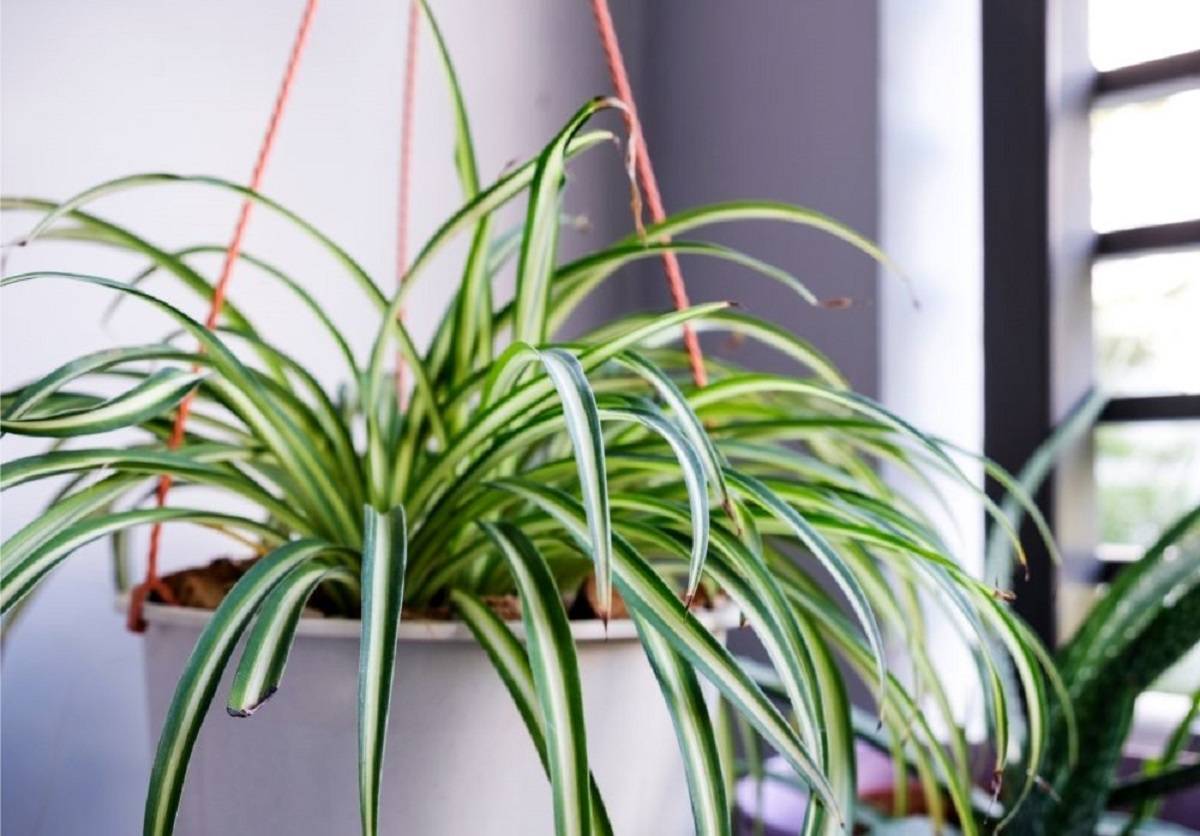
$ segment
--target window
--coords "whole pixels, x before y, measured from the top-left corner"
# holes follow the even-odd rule
[[[1068,634],[1100,585],[1140,555],[1167,523],[1200,501],[1200,136],[1200,3],[1195,0],[1032,0],[1020,3],[983,3],[985,453],[1009,469],[1018,470],[1055,425],[1095,385],[1113,396],[1086,446],[1037,497],[1063,544],[1067,566],[1058,573],[1032,537],[1022,537],[1030,547],[1032,582],[1015,581],[1018,611],[1051,643]]]
[[[1191,0],[1088,0],[1089,57],[1096,72],[1090,114],[1090,226],[1097,235],[1090,275],[1094,372],[1100,385],[1114,396],[1094,433],[1092,467],[1098,540],[1089,577],[1103,582],[1140,555],[1175,518],[1200,502],[1200,149],[1200,4]],[[1172,699],[1182,702],[1200,677],[1199,648],[1164,676],[1153,693],[1139,701],[1138,725],[1130,745],[1155,750],[1156,726],[1168,727]],[[1081,616],[1090,596],[1063,597],[1060,622],[1067,624]]]
[[[1097,234],[1094,261],[1090,270],[1094,372],[1101,387],[1115,396],[1094,436],[1098,576],[1105,577],[1139,554],[1171,520],[1200,501],[1200,150],[1200,4],[1193,0],[1090,0],[1088,11],[1088,53],[1096,73],[1090,116],[1090,225]]]

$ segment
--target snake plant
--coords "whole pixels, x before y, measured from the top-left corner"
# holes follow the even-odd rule
[[[965,741],[957,731],[945,746],[934,727],[956,728],[940,679],[924,648],[922,598],[947,609],[973,651],[1000,768],[1018,765],[1017,794],[1028,794],[1043,758],[1052,698],[1046,687],[1047,655],[995,589],[963,572],[949,543],[909,497],[894,492],[876,470],[886,460],[927,480],[944,475],[969,485],[953,450],[851,389],[830,361],[801,337],[722,302],[615,318],[568,342],[555,338],[566,319],[623,266],[670,251],[728,263],[730,298],[749,275],[784,283],[805,301],[817,301],[797,277],[752,255],[687,237],[712,225],[731,222],[781,223],[823,230],[886,265],[884,255],[861,235],[817,211],[775,202],[741,201],[688,209],[569,262],[557,256],[563,189],[572,161],[621,139],[591,122],[618,104],[603,97],[586,102],[538,154],[486,185],[479,176],[466,109],[444,42],[433,27],[457,113],[455,158],[464,201],[421,248],[398,291],[388,295],[349,253],[294,212],[266,196],[213,177],[148,174],[110,181],[62,202],[9,197],[3,208],[44,214],[22,241],[80,241],[142,256],[147,268],[131,279],[39,270],[2,279],[11,305],[28,282],[97,286],[170,319],[171,337],[83,355],[4,395],[2,432],[58,439],[46,453],[4,463],[2,488],[69,474],[69,485],[46,512],[4,542],[0,606],[7,613],[81,544],[156,523],[197,523],[256,543],[260,556],[209,619],[176,689],[158,744],[143,821],[147,836],[171,833],[192,748],[225,666],[237,661],[228,709],[247,716],[280,686],[301,611],[318,586],[361,623],[359,735],[362,830],[377,832],[379,787],[400,612],[447,606],[470,627],[515,701],[549,777],[558,833],[608,833],[602,788],[590,776],[584,722],[576,658],[564,604],[592,577],[598,614],[606,618],[617,595],[632,617],[675,723],[698,833],[731,833],[732,717],[750,728],[786,759],[812,791],[811,833],[843,833],[855,816],[852,714],[842,665],[873,691],[896,756],[910,758],[936,799],[943,784],[964,822],[972,804]],[[370,352],[361,358],[302,282],[254,254],[240,260],[281,286],[313,319],[346,373],[341,389],[328,390],[252,321],[233,293],[214,331],[151,289],[168,280],[211,300],[213,280],[192,265],[212,244],[167,249],[92,211],[101,198],[162,188],[211,190],[254,202],[318,243],[379,315]],[[676,342],[684,326],[761,341],[796,363],[793,375],[758,374],[729,361],[705,360],[712,383],[695,388]],[[428,264],[457,235],[470,242],[457,291],[427,347],[416,345],[397,314],[428,280]],[[767,698],[760,671],[741,663],[695,618],[696,601],[732,600],[765,647],[784,700]],[[241,515],[184,503],[150,508],[146,488],[163,473],[183,487],[201,486],[234,496],[253,510]],[[525,643],[483,601],[490,593],[520,596]],[[177,449],[166,444],[175,413],[194,392],[193,421]],[[518,276],[512,300],[495,298],[492,279],[510,258]],[[412,378],[411,396],[400,399],[389,369],[398,350]],[[499,229],[498,210],[524,198],[528,208],[516,231]],[[905,671],[893,670],[884,652],[888,638],[909,648]],[[98,436],[117,427],[138,432],[138,443],[110,447]],[[95,383],[117,380],[126,388],[114,398],[96,394]],[[1003,686],[1001,670],[1016,671],[1017,692]],[[713,714],[704,687],[720,695]]]

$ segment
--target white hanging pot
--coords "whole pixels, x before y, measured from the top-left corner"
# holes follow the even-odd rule
[[[553,815],[549,784],[524,725],[498,675],[465,626],[455,622],[401,622],[383,782],[380,832],[389,836],[503,836],[553,833]],[[359,621],[305,617],[300,626],[280,690],[252,718],[231,718],[224,705],[235,663],[231,663],[199,735],[187,775],[175,831],[178,836],[261,836],[266,833],[321,836],[356,833],[359,827],[356,738]],[[611,621],[606,634],[600,621],[572,621],[582,680],[590,762],[616,834],[684,834],[694,832],[684,774],[672,723],[631,621]],[[179,675],[210,613],[204,610],[146,604],[144,643],[146,684],[152,740],[156,741]],[[720,639],[738,620],[731,608],[697,615]]]

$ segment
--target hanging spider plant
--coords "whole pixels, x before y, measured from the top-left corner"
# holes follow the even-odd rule
[[[966,575],[931,522],[878,476],[877,461],[966,481],[947,448],[848,387],[836,368],[801,337],[722,302],[620,317],[568,343],[554,340],[565,319],[623,266],[670,251],[726,261],[815,299],[797,278],[746,253],[684,237],[714,224],[743,220],[820,228],[881,262],[883,255],[861,235],[816,211],[778,203],[743,201],[690,209],[566,264],[557,255],[563,184],[571,161],[615,139],[591,120],[619,104],[603,97],[586,103],[537,155],[487,186],[479,178],[464,101],[440,35],[434,26],[457,115],[456,163],[465,201],[422,247],[398,292],[389,298],[351,255],[295,213],[265,196],[216,178],[150,174],[110,181],[60,203],[12,197],[4,208],[46,213],[24,240],[85,241],[143,256],[148,268],[131,281],[71,273],[35,272],[6,277],[4,288],[34,281],[96,286],[160,312],[200,347],[189,351],[170,340],[86,354],[3,396],[2,431],[70,442],[3,466],[2,488],[70,473],[75,478],[54,505],[4,543],[0,608],[7,613],[78,546],[140,526],[188,521],[254,540],[263,552],[212,614],[181,677],[160,736],[145,813],[145,834],[171,833],[194,741],[223,671],[245,636],[227,704],[232,714],[251,714],[279,686],[304,603],[319,586],[347,617],[360,616],[359,770],[363,832],[376,833],[381,765],[401,612],[449,606],[483,645],[525,719],[550,779],[558,833],[608,833],[601,788],[590,780],[579,681],[565,604],[590,576],[598,615],[607,619],[618,595],[632,617],[675,723],[698,833],[730,833],[732,758],[725,723],[712,720],[700,681],[720,695],[720,716],[735,715],[783,756],[812,791],[811,832],[841,833],[855,817],[853,727],[840,660],[874,692],[884,726],[898,752],[912,760],[935,798],[942,784],[971,834],[966,742],[956,731],[945,747],[918,702],[929,695],[946,728],[957,728],[923,640],[922,594],[946,607],[974,650],[999,768],[1019,765],[1019,797],[1028,792],[1043,756],[1049,703],[1044,684],[1045,652],[991,587]],[[378,311],[377,335],[363,358],[299,281],[254,255],[241,256],[313,313],[331,350],[345,362],[345,397],[335,396],[255,325],[232,297],[215,332],[148,288],[146,279],[163,274],[209,300],[213,282],[191,264],[207,245],[169,251],[90,211],[98,199],[159,186],[213,189],[257,202],[321,245]],[[795,375],[767,375],[708,359],[709,386],[688,384],[686,356],[674,346],[684,325],[758,340],[796,361]],[[416,346],[397,314],[423,283],[431,259],[459,234],[471,239],[458,290],[426,350]],[[767,650],[784,701],[767,699],[759,671],[742,666],[692,612],[700,589],[705,600],[732,599]],[[240,514],[189,506],[146,507],[146,486],[161,474],[238,497],[256,511]],[[483,600],[494,593],[519,595],[526,639],[523,645]],[[165,444],[179,404],[194,393],[194,420],[177,450]],[[492,278],[508,256],[516,259],[516,292],[507,303],[493,298]],[[497,230],[496,211],[523,197],[528,207],[516,236]],[[885,636],[905,644],[914,663],[903,679],[887,666]],[[403,406],[388,367],[397,348],[414,380]],[[114,447],[88,441],[117,427],[140,430],[144,443]],[[116,378],[128,387],[114,398],[94,394],[94,381]],[[1020,691],[1015,695],[1000,679],[1010,665]]]

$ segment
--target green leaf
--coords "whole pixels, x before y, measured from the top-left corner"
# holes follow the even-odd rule
[[[543,767],[550,777],[545,726],[532,670],[525,650],[506,625],[487,605],[471,594],[458,590],[451,590],[450,600],[456,611],[485,651],[512,698],[525,724]],[[612,830],[594,776],[590,781],[592,831],[597,836],[611,836]]]
[[[759,480],[737,473],[727,473],[727,480],[740,492],[786,524],[797,537],[830,574],[847,599],[865,633],[875,659],[881,693],[886,677],[885,651],[881,632],[873,610],[860,582],[831,544],[797,511],[778,497]]]
[[[699,586],[708,549],[710,529],[710,514],[705,471],[699,455],[691,441],[662,416],[655,411],[635,406],[600,409],[600,417],[604,419],[631,420],[650,428],[666,441],[676,456],[689,499],[692,540],[685,600],[689,605]]]
[[[587,514],[601,618],[607,620],[611,605],[611,527],[603,440],[595,398],[579,360],[567,351],[555,348],[540,351],[518,341],[510,347],[507,357],[498,362],[494,372],[500,382],[498,388],[505,388],[525,363],[535,360],[542,364],[557,393],[562,407],[564,420],[574,450],[583,501]],[[485,396],[486,404],[490,391]]]
[[[696,834],[707,836],[714,834],[732,834],[731,811],[709,709],[694,673],[687,663],[654,628],[645,625],[639,617],[634,616],[639,636],[660,686],[674,725],[687,777]]]
[[[134,510],[88,519],[60,528],[54,535],[20,559],[13,559],[5,552],[3,566],[3,574],[0,578],[0,613],[5,612],[33,589],[41,579],[74,551],[87,543],[131,526],[169,522],[190,522],[217,528],[227,527],[244,530],[261,536],[269,542],[279,543],[283,538],[280,532],[266,525],[239,516],[186,508],[173,507]]]
[[[652,568],[622,538],[614,538],[614,580],[625,602],[724,694],[733,706],[768,740],[811,787],[815,797],[840,819],[836,797],[824,774],[784,718],[733,660],[726,649],[691,615]],[[586,530],[583,509],[568,496],[552,488],[525,480],[507,479],[496,483],[497,487],[528,499],[563,524],[575,540],[584,540]]]
[[[514,340],[538,344],[545,342],[547,335],[547,303],[556,254],[559,225],[559,193],[564,180],[569,145],[584,124],[600,111],[620,104],[614,99],[596,98],[583,105],[539,156],[531,183],[525,223],[525,232],[518,264],[513,331]]]
[[[508,564],[519,594],[530,663],[544,723],[548,769],[552,783],[556,832],[562,836],[591,833],[590,792],[581,684],[573,639],[558,589],[543,558],[528,539],[513,525],[481,523],[481,527],[493,542]]]
[[[128,362],[164,360],[186,360],[189,355],[172,346],[163,344],[149,345],[107,349],[83,355],[68,362],[16,393],[5,409],[3,418],[7,420],[22,418],[34,410],[37,406],[71,382],[83,376]]]
[[[808,208],[778,202],[743,200],[706,205],[677,213],[656,224],[646,227],[645,237],[650,240],[676,237],[698,227],[721,223],[757,220],[772,220],[810,227],[827,233],[851,245],[907,281],[893,261],[874,243],[848,226],[827,215]]]
[[[1092,425],[1109,399],[1096,389],[1085,397],[1035,450],[1017,474],[1016,483],[1026,496],[1034,496],[1065,450],[1075,443]],[[993,580],[1001,589],[1011,586],[1011,541],[1000,526],[995,526],[989,534],[985,556],[984,577]],[[1010,490],[1000,505],[1002,512],[1016,531],[1020,528],[1023,507],[1027,510],[1036,510],[1036,504],[1025,505],[1017,494]]]
[[[205,378],[205,374],[187,372],[171,367],[154,373],[132,389],[92,407],[50,415],[27,418],[0,419],[0,431],[29,436],[70,437],[99,433],[134,425],[173,409]]]
[[[327,552],[337,552],[338,548],[322,541],[309,539],[295,541],[282,546],[255,563],[227,594],[205,626],[179,680],[166,716],[156,752],[145,809],[143,832],[147,836],[168,836],[172,833],[189,760],[196,738],[225,666],[241,635],[259,605],[279,581],[300,565]]]
[[[618,355],[615,360],[641,377],[651,385],[660,399],[667,404],[684,434],[702,460],[708,477],[717,488],[722,504],[728,509],[730,498],[727,484],[725,480],[723,459],[705,428],[681,390],[662,369],[636,352],[628,351]]]
[[[310,596],[321,583],[328,581],[344,584],[358,593],[360,578],[342,561],[318,557],[295,568],[277,584],[261,605],[246,643],[227,701],[227,712],[233,717],[250,717],[278,689],[303,611]]]
[[[256,376],[243,365],[219,337],[172,305],[148,293],[105,278],[71,273],[38,272],[7,277],[0,281],[0,288],[42,278],[54,278],[108,288],[137,298],[171,317],[200,343],[215,372],[208,380],[207,386],[221,389],[233,410],[276,456],[292,478],[302,500],[338,539],[351,544],[360,542],[358,522],[351,513],[346,496],[338,490],[326,462],[321,461],[313,444],[278,407],[277,401],[267,397]]]
[[[423,472],[409,495],[411,506],[422,511],[448,488],[457,485],[451,477],[480,455],[483,443],[505,428],[516,418],[527,413],[555,391],[553,383],[547,380],[533,380],[480,412],[462,433],[454,439],[448,450]],[[688,321],[694,320],[726,307],[728,303],[711,303],[661,315],[649,322],[641,323],[603,343],[582,352],[578,359],[585,373],[599,367],[616,355],[658,332]]]
[[[144,478],[118,474],[64,496],[51,504],[36,518],[6,540],[0,547],[4,567],[17,563],[55,534],[83,517],[107,507],[142,482]],[[3,467],[4,476],[8,475],[9,464]]]
[[[360,807],[363,836],[374,836],[378,831],[378,804],[389,712],[394,680],[397,638],[402,606],[407,559],[407,527],[404,509],[400,506],[384,513],[369,507],[365,511],[362,562],[362,601],[358,701],[359,769]]]

